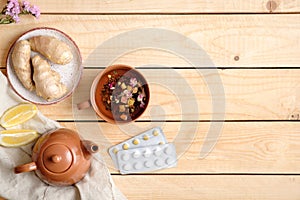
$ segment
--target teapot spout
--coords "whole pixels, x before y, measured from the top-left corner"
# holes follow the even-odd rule
[[[86,158],[87,159],[89,159],[90,158],[92,153],[94,153],[98,152],[99,148],[98,145],[92,142],[87,140],[84,140],[81,142],[83,151]]]

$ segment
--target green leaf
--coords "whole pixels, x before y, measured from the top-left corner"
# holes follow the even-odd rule
[[[13,22],[11,19],[7,18],[1,18],[0,20],[0,24],[9,24]]]

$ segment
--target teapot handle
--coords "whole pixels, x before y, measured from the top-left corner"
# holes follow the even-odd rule
[[[37,169],[36,163],[34,162],[32,162],[30,163],[18,166],[14,168],[14,172],[17,174],[25,172],[29,172]]]

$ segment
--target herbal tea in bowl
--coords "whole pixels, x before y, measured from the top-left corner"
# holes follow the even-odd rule
[[[145,79],[142,74],[135,69],[129,66],[125,65],[118,64],[107,67],[104,71],[97,76],[93,82],[90,92],[90,102],[85,102],[78,104],[78,108],[81,109],[88,107],[91,105],[97,114],[103,119],[108,122],[113,123],[126,123],[134,121],[142,115],[148,105],[150,96],[149,87]]]

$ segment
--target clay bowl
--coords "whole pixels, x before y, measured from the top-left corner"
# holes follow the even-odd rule
[[[126,65],[119,64],[113,65],[108,67],[101,73],[96,77],[92,85],[91,90],[90,97],[91,103],[94,109],[99,116],[106,121],[112,123],[128,123],[136,120],[143,114],[147,107],[150,99],[149,85],[144,77],[140,72],[133,68]],[[126,120],[122,119],[118,109],[121,103],[111,103],[111,109],[107,109],[107,104],[103,102],[103,98],[107,92],[103,91],[105,86],[108,82],[110,78],[108,78],[115,75],[120,78],[115,84],[115,88],[110,96],[120,96],[125,93],[118,84],[118,82],[124,82],[129,79],[134,78],[139,81],[139,93],[142,93],[143,99],[143,105],[136,105],[134,108],[132,113],[127,115],[128,116]],[[136,92],[132,97],[132,98],[136,97]],[[136,103],[140,103],[137,101],[136,99]]]

